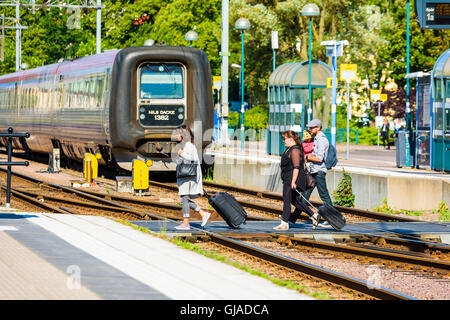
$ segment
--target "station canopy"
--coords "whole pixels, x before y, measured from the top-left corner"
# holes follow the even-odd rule
[[[437,60],[433,69],[433,77],[438,78],[446,77],[450,77],[450,49],[447,49]]]
[[[271,75],[269,79],[268,86],[282,86],[304,88],[308,88],[309,78],[309,64],[307,60],[303,62],[298,62],[286,63],[278,67]],[[311,61],[311,86],[317,88],[322,87],[326,87],[327,83],[327,78],[331,77],[331,67],[320,61]]]

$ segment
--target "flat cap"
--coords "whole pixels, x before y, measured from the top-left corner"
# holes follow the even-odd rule
[[[313,119],[306,125],[308,128],[321,127],[322,127],[322,124],[320,120],[318,119]]]

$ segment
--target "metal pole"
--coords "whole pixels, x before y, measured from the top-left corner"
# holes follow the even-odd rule
[[[336,55],[332,55],[332,96],[331,117],[331,142],[334,147],[336,147],[336,99],[337,83],[336,79],[337,59]]]
[[[221,54],[222,58],[221,69],[221,76],[222,98],[221,112],[222,120],[222,132],[221,136],[223,144],[227,144],[228,140],[228,109],[229,105],[228,100],[228,49],[229,27],[229,0],[222,0],[222,24],[221,47]]]
[[[96,10],[96,52],[97,54],[101,53],[101,3],[102,5],[101,0],[97,0],[97,4],[98,8]]]
[[[4,61],[4,39],[5,35],[4,22],[4,14],[1,15],[2,19],[2,25],[1,29],[2,33],[1,40],[1,56],[0,61]]]
[[[351,116],[350,100],[349,96],[350,86],[350,80],[347,80],[347,146],[346,159],[349,160],[349,120]]]
[[[405,164],[408,168],[410,165],[410,157],[411,153],[409,140],[411,135],[411,114],[409,98],[409,94],[410,90],[409,85],[409,77],[406,80],[406,107],[405,111],[406,129],[406,162]],[[407,21],[406,44],[406,74],[409,74],[410,70],[409,60],[410,50],[410,25],[409,27],[410,21],[410,2],[411,1],[407,0],[407,7],[406,9]]]
[[[311,57],[312,53],[311,50],[312,26],[312,19],[310,15],[309,20],[309,80],[308,84],[309,92],[309,99],[308,117],[308,121],[311,121],[312,119],[312,95],[311,76]]]
[[[273,71],[275,71],[276,67],[276,51],[277,50],[273,49]]]
[[[241,85],[241,150],[244,150],[244,32],[242,29],[241,34],[241,80],[242,78]]]
[[[377,147],[379,147],[380,133],[380,128],[378,125],[377,127],[378,136],[377,141]],[[379,101],[377,102],[378,106],[378,117],[380,117],[380,103]]]
[[[16,9],[15,7],[16,21],[15,25],[16,27],[16,71],[20,71],[21,57],[21,51],[20,45],[21,37],[21,29],[19,28],[20,12],[20,4],[19,0],[16,0]]]
[[[6,204],[6,208],[10,208],[10,203],[11,183],[11,165],[8,165],[7,168],[7,185]],[[12,160],[12,138],[10,137],[8,137],[8,151],[7,149],[8,157],[8,162],[11,162]],[[8,128],[8,133],[12,134],[13,132],[13,128],[9,127],[11,128]]]

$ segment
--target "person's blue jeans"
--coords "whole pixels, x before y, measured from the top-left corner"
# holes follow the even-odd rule
[[[316,181],[316,186],[320,197],[324,204],[329,204],[327,205],[333,206],[331,198],[328,191],[325,176],[326,178],[326,173],[322,171],[318,171],[317,173],[313,173],[311,174],[314,178]],[[312,188],[307,190],[302,194],[306,197],[305,198],[309,200],[310,196],[314,189],[315,188]]]

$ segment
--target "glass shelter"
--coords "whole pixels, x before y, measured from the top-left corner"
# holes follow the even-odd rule
[[[330,105],[331,89],[327,89],[327,78],[331,78],[331,67],[320,61],[312,61],[311,66],[311,81],[313,101],[312,106],[312,110],[309,110],[309,95],[308,91],[309,79],[309,68],[308,61],[303,62],[293,62],[280,65],[271,75],[269,79],[268,86],[269,115],[268,142],[267,149],[269,154],[279,155],[283,153],[285,148],[281,135],[285,130],[293,130],[300,133],[305,128],[308,121],[308,112],[312,112],[312,118],[320,118],[325,129],[330,115]]]
[[[433,102],[431,120],[432,133],[431,154],[431,169],[438,170],[450,171],[450,49],[447,49],[437,60],[431,74],[431,80],[432,100]]]

